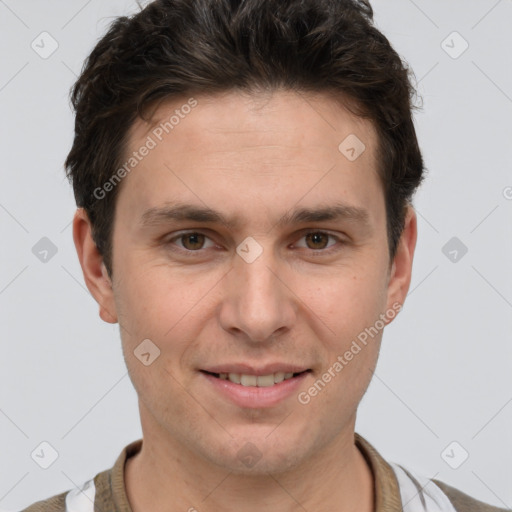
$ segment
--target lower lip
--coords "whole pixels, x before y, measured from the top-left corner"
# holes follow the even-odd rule
[[[274,406],[292,395],[297,394],[300,387],[305,378],[309,375],[309,372],[304,372],[294,377],[268,387],[244,386],[230,381],[218,378],[210,374],[204,372],[200,372],[217,391],[240,407],[249,408],[261,408]]]

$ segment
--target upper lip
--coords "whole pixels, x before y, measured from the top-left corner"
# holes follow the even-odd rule
[[[268,375],[280,372],[287,373],[300,373],[309,370],[310,368],[300,365],[276,362],[262,366],[256,366],[244,363],[240,363],[224,364],[202,368],[200,370],[218,374],[222,373],[233,373],[260,376]]]

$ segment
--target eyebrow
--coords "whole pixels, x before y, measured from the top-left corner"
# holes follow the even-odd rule
[[[238,229],[241,224],[239,217],[226,217],[221,213],[208,207],[179,203],[167,204],[160,207],[153,207],[144,211],[140,219],[140,224],[145,227],[176,221],[191,221],[201,223],[214,223],[223,224],[230,229]],[[284,214],[276,224],[277,227],[312,222],[320,222],[342,220],[355,221],[369,226],[369,215],[366,209],[339,203],[327,206],[320,206],[316,208],[300,208]]]

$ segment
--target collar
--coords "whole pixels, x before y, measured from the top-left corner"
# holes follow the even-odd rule
[[[398,482],[392,468],[369,442],[356,432],[354,438],[355,443],[367,462],[373,474],[374,486],[374,512],[402,512],[402,507]],[[111,469],[97,475],[95,479],[96,493],[96,504],[100,510],[111,510],[113,503],[117,512],[132,512],[126,493],[124,478],[125,460],[141,451],[143,439],[139,439],[129,444],[124,448]]]

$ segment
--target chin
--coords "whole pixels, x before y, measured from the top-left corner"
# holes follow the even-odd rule
[[[212,451],[212,444],[206,447],[205,456],[213,463],[235,474],[251,476],[268,476],[269,473],[274,474],[285,473],[299,466],[307,455],[304,439],[281,433],[281,440],[276,436],[273,440],[269,436],[269,430],[266,429],[265,434],[257,436],[242,436],[232,439],[228,446],[219,446],[216,452]]]

